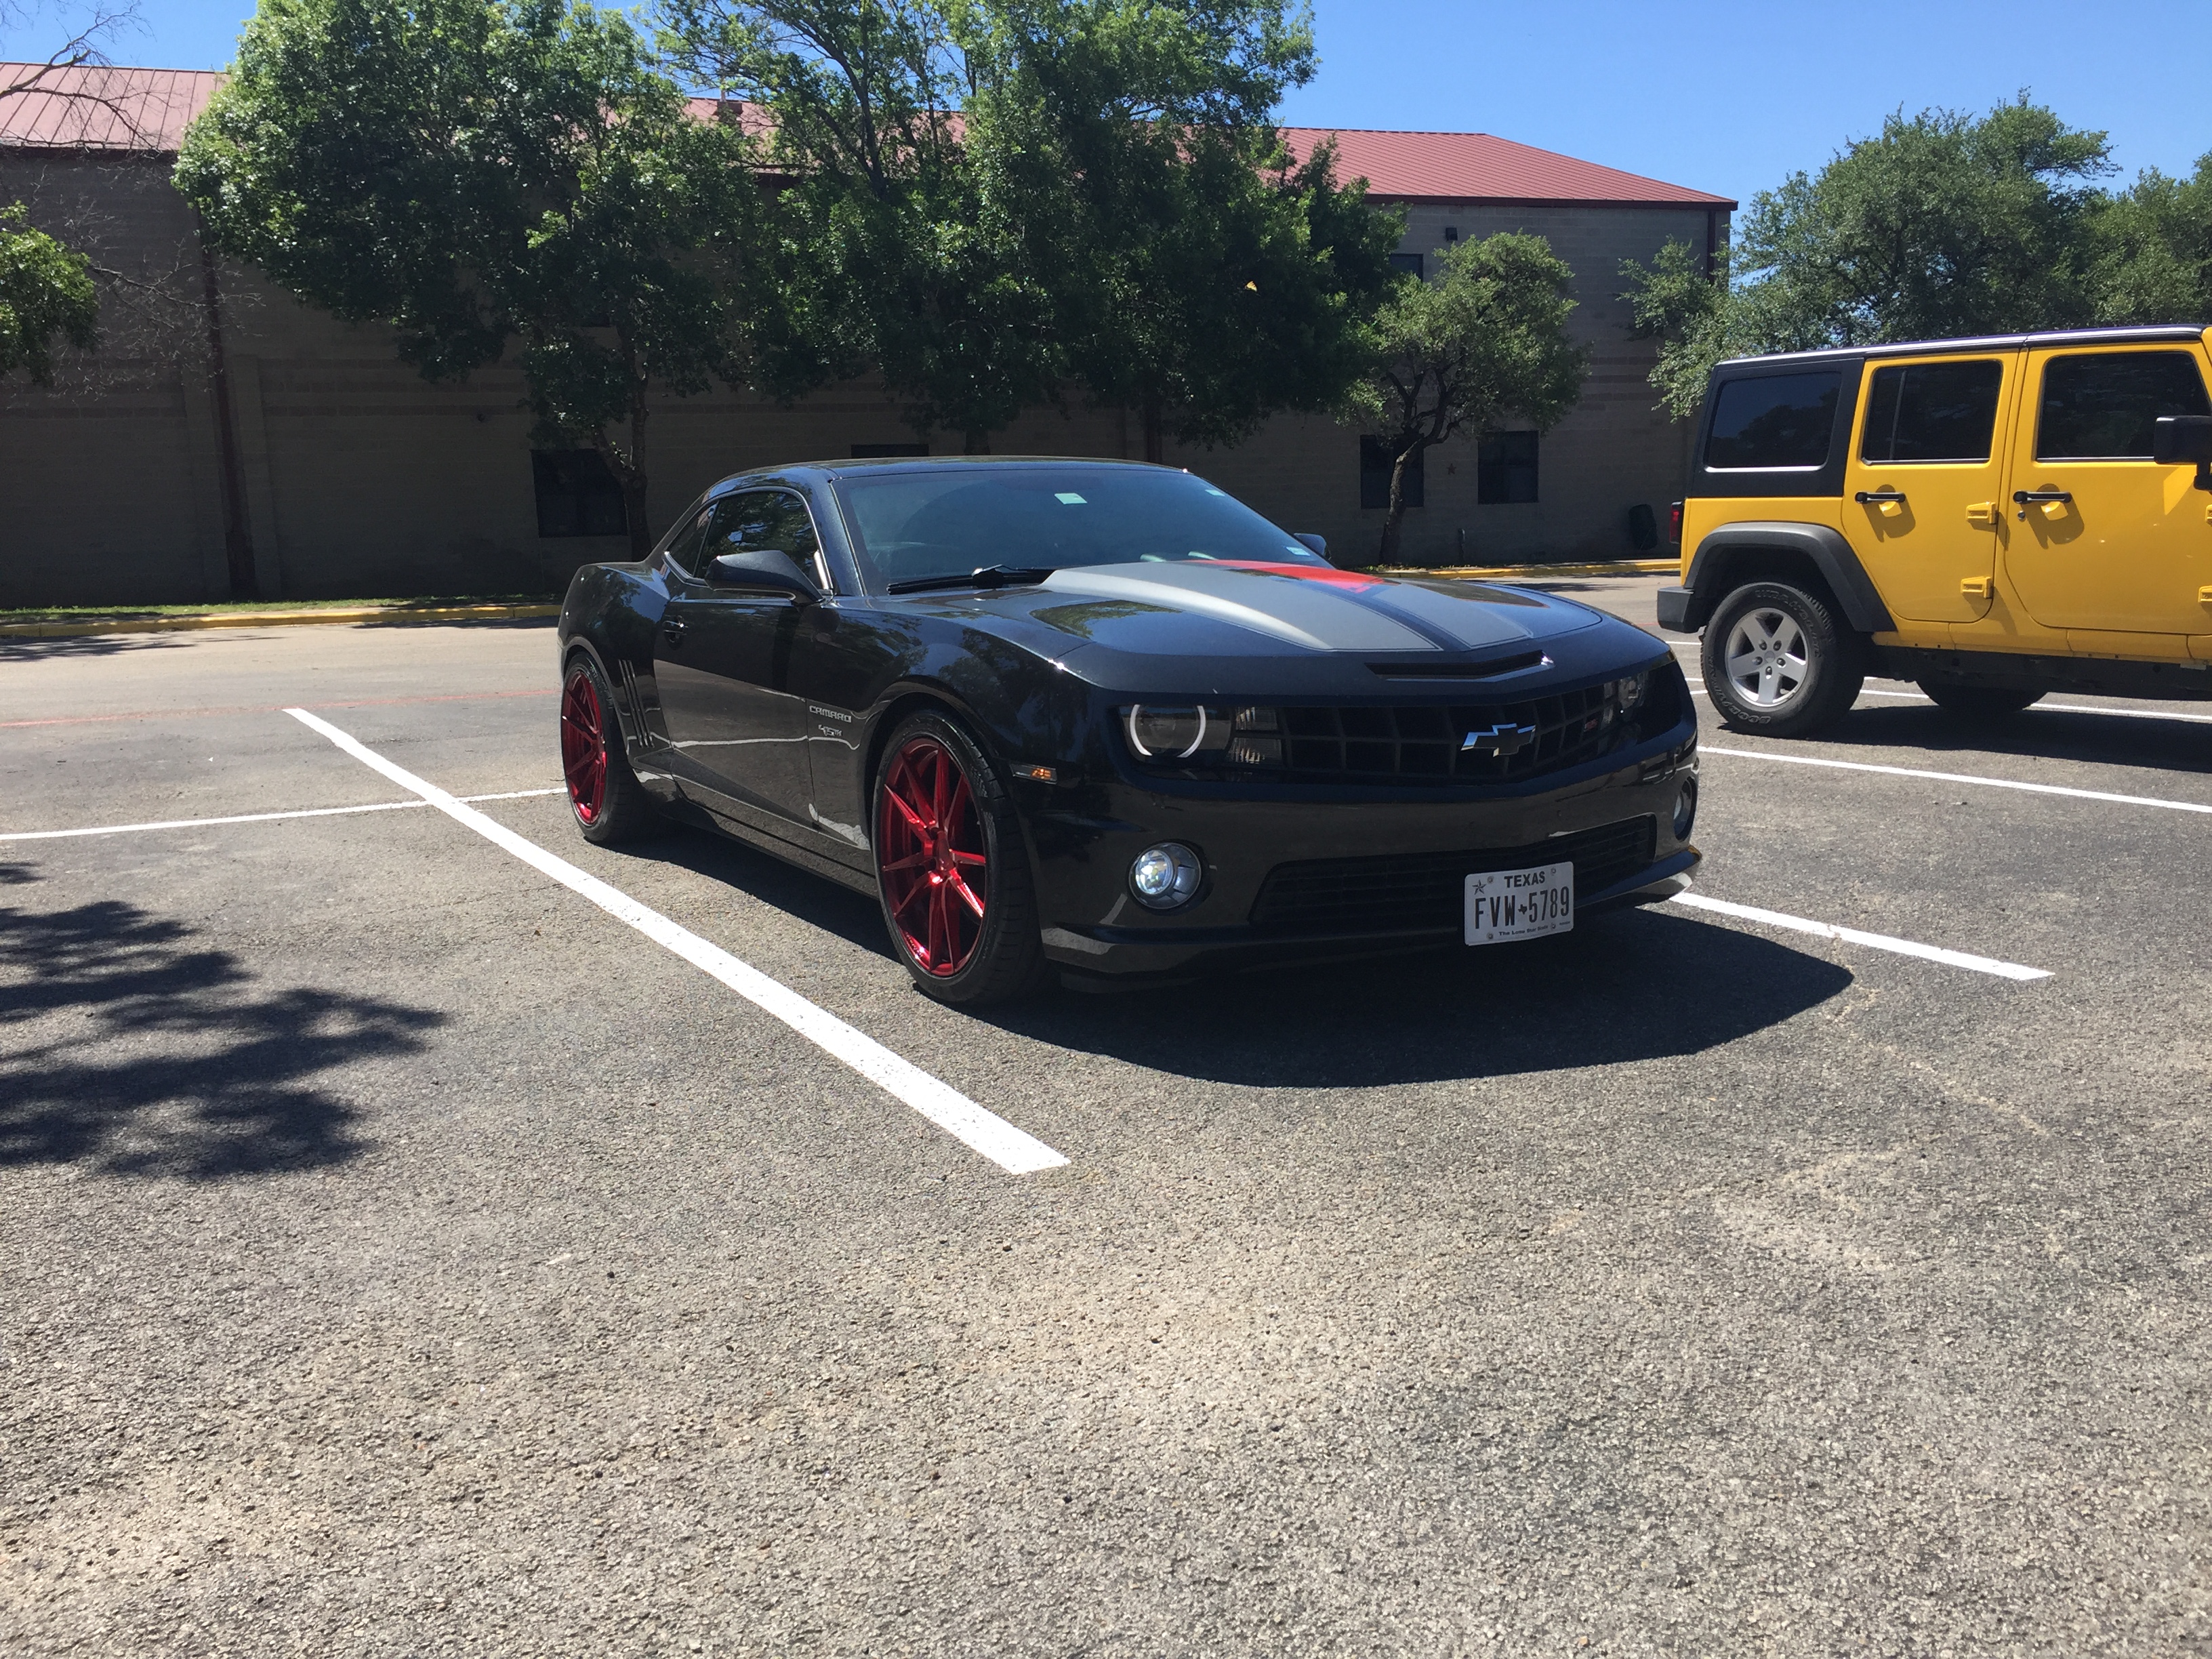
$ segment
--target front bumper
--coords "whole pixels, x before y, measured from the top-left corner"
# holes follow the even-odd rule
[[[1577,892],[1577,916],[1668,899],[1684,888],[1700,859],[1695,846],[1673,835],[1673,813],[1682,783],[1697,771],[1694,731],[1604,774],[1519,795],[1477,798],[1371,792],[1364,797],[1254,799],[1197,792],[1170,793],[1126,782],[1109,786],[1093,813],[1037,811],[1030,817],[1046,956],[1073,977],[1174,979],[1249,967],[1359,957],[1457,943],[1462,929],[1455,902],[1426,911],[1408,926],[1403,914],[1372,928],[1340,923],[1316,929],[1255,922],[1269,878],[1280,866],[1463,855],[1480,867],[1498,867],[1486,854],[1512,851],[1537,861],[1547,842],[1601,834],[1634,820],[1650,820],[1649,857],[1609,865],[1604,884]],[[1198,849],[1206,872],[1199,897],[1179,911],[1158,915],[1137,903],[1126,885],[1129,865],[1145,847],[1170,839]],[[1577,856],[1578,888],[1586,878]]]

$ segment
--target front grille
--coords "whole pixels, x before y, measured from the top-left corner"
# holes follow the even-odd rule
[[[1276,932],[1364,933],[1431,929],[1455,932],[1461,927],[1464,877],[1472,872],[1572,861],[1578,900],[1636,873],[1654,861],[1656,819],[1644,816],[1518,848],[1299,862],[1275,866],[1264,882],[1249,918],[1255,928]]]
[[[1656,732],[1674,723],[1672,675],[1655,672],[1644,706],[1626,721],[1616,715],[1610,686],[1604,684],[1512,702],[1449,706],[1282,708],[1286,772],[1296,781],[1500,784],[1565,769],[1597,757],[1645,730]]]

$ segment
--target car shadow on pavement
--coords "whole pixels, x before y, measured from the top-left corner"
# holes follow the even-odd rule
[[[104,1175],[210,1181],[331,1166],[361,1152],[357,1109],[314,1080],[321,1074],[371,1058],[418,1052],[443,1013],[332,991],[302,987],[269,994],[252,989],[253,976],[232,952],[197,946],[195,929],[121,901],[102,901],[49,912],[0,906],[0,1165],[75,1164]],[[11,881],[36,879],[18,865]]]
[[[2080,713],[2039,708],[1991,721],[1970,720],[1925,704],[1898,703],[1855,708],[1848,718],[1820,734],[1821,743],[1842,747],[1915,748],[1943,754],[2008,756],[2130,767],[2198,775],[2212,773],[2212,727],[2190,722],[2147,720],[2134,714]],[[1743,735],[1718,726],[1708,733],[1723,738]],[[2212,703],[2202,709],[2212,715]]]
[[[887,959],[891,957],[881,912],[875,900],[717,833],[672,818],[638,841],[625,843],[618,849],[624,857],[679,868],[744,894],[792,917]]]
[[[1516,945],[1443,951],[1209,979],[1178,988],[1115,995],[1057,994],[985,1016],[1008,1030],[1079,1051],[1097,1053],[1172,1075],[1254,1086],[1352,1087],[1505,1076],[1697,1054],[1774,1027],[1836,996],[1854,981],[1849,969],[1783,943],[1678,914],[1641,910],[1589,919],[1570,935]]]

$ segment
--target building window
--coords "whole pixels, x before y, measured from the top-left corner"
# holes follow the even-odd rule
[[[532,452],[532,468],[539,538],[612,537],[627,534],[626,512],[620,488],[597,450]]]
[[[1382,438],[1364,435],[1360,441],[1360,505],[1363,509],[1389,507],[1389,492],[1394,461],[1389,445]],[[1408,463],[1405,482],[1405,504],[1409,507],[1425,506],[1425,447],[1414,451]]]
[[[1457,226],[1447,226],[1444,229],[1444,240],[1447,245],[1457,243],[1460,234]]]
[[[1481,441],[1478,452],[1478,502],[1484,505],[1533,503],[1538,501],[1538,434],[1533,431],[1497,433]]]
[[[851,446],[851,459],[881,459],[929,455],[930,451],[927,443],[884,443],[880,444],[854,444]]]
[[[1394,271],[1407,273],[1421,278],[1425,274],[1425,257],[1419,253],[1394,253],[1389,256],[1391,268]]]

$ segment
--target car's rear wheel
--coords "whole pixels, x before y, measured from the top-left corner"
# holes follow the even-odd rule
[[[1996,720],[2021,712],[2040,699],[2044,692],[1972,684],[1929,678],[1917,681],[1921,690],[1945,712],[1975,720]]]
[[[1865,675],[1865,646],[1824,596],[1782,582],[1755,582],[1739,588],[1723,599],[1704,633],[1701,658],[1705,687],[1717,711],[1729,726],[1746,732],[1780,737],[1809,734],[1831,724],[1850,709],[1859,694]]]
[[[874,823],[880,897],[893,949],[921,988],[933,999],[956,1005],[979,1006],[1011,1000],[1036,989],[1045,969],[1033,883],[1017,812],[998,769],[962,724],[931,710],[902,721],[887,743],[876,785]]]
[[[655,809],[627,761],[612,696],[603,674],[588,658],[579,656],[571,659],[562,684],[560,727],[564,780],[573,815],[584,838],[596,844],[612,844],[638,835],[653,823]]]

